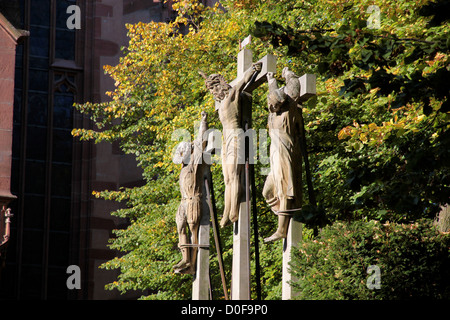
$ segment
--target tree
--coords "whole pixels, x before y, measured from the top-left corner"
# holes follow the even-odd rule
[[[141,23],[127,26],[130,40],[118,65],[105,67],[105,72],[115,80],[116,90],[107,93],[112,101],[98,104],[88,102],[75,107],[81,112],[89,114],[96,126],[96,130],[74,129],[73,134],[83,140],[91,139],[96,142],[117,140],[125,153],[135,155],[147,184],[141,187],[112,190],[100,190],[93,193],[98,197],[126,203],[127,207],[111,214],[129,219],[130,224],[126,229],[114,231],[115,237],[111,242],[110,247],[124,254],[102,265],[107,269],[120,269],[119,279],[106,287],[124,292],[131,290],[148,290],[150,299],[189,299],[191,290],[191,276],[175,275],[171,267],[178,259],[177,239],[175,216],[180,197],[178,185],[179,167],[172,163],[172,154],[177,144],[184,139],[192,139],[201,110],[209,113],[209,126],[221,130],[220,122],[214,110],[214,100],[207,91],[198,70],[208,73],[220,72],[227,79],[234,79],[239,40],[244,38],[255,19],[251,17],[253,4],[246,1],[227,1],[223,3],[225,9],[204,7],[196,1],[180,1],[173,1],[173,9],[179,13],[175,21],[167,23]],[[218,211],[223,209],[223,187],[221,167],[214,163],[211,168],[214,180]],[[224,259],[227,266],[227,276],[229,281],[231,266],[231,239],[230,228],[224,231]],[[265,127],[264,107],[255,112],[254,128]],[[260,40],[251,45],[256,53],[262,56],[270,51]],[[264,89],[259,89],[254,98],[254,103],[265,107]],[[272,272],[269,265],[267,283],[279,284],[272,279],[281,276],[279,272]],[[212,280],[220,296],[220,279],[217,273],[212,273]],[[213,248],[210,268],[218,270]],[[272,215],[265,215],[262,220],[273,219]],[[262,176],[257,182],[261,187],[264,181]]]
[[[264,40],[269,41],[277,48],[283,48],[287,55],[301,57],[305,64],[312,64],[326,86],[316,101],[311,101],[305,109],[313,161],[316,165],[315,182],[322,204],[333,217],[351,219],[365,216],[387,220],[410,221],[422,217],[434,217],[442,204],[448,203],[450,191],[449,159],[449,128],[450,110],[448,85],[450,78],[449,62],[448,11],[449,2],[407,1],[400,3],[393,1],[375,2],[375,6],[381,14],[379,28],[374,28],[368,8],[374,5],[372,1],[316,1],[293,3],[291,15],[298,17],[294,24],[266,21],[256,23],[253,33]]]
[[[380,10],[380,29],[368,29],[367,21],[373,13],[366,13],[373,1],[227,0],[210,9],[193,0],[175,0],[172,4],[178,15],[175,21],[167,23],[142,23],[127,25],[130,42],[117,66],[106,66],[105,70],[115,81],[116,89],[108,94],[112,101],[97,104],[87,103],[76,106],[79,111],[90,115],[96,126],[96,130],[74,129],[72,134],[86,140],[118,142],[123,151],[136,156],[146,182],[142,187],[96,191],[95,196],[126,203],[127,207],[111,214],[130,219],[130,225],[125,229],[116,231],[109,247],[124,253],[101,266],[108,269],[120,269],[119,279],[106,287],[124,292],[131,290],[148,290],[150,299],[186,299],[190,298],[191,276],[174,275],[171,269],[178,259],[175,213],[180,197],[177,183],[180,168],[171,162],[172,151],[182,139],[192,139],[201,110],[210,113],[210,128],[222,129],[214,109],[214,103],[197,72],[222,73],[227,80],[235,77],[238,42],[250,33],[254,36],[250,47],[259,58],[270,52],[278,56],[278,77],[285,66],[299,75],[308,72],[318,74],[318,95],[303,106],[310,163],[319,206],[312,206],[305,195],[303,215],[297,217],[309,227],[322,226],[325,214],[328,221],[367,218],[402,221],[435,215],[439,206],[448,202],[450,151],[448,96],[449,58],[448,24],[440,3],[427,5],[428,1],[387,1],[375,3]],[[264,298],[280,298],[281,243],[269,245],[263,244],[260,249]],[[267,86],[253,92],[253,126],[256,130],[267,127],[266,97]],[[257,202],[261,238],[275,229],[275,217],[258,193]],[[223,185],[220,165],[216,163],[211,166],[219,214],[223,208]],[[224,262],[229,280],[231,267],[231,229],[224,229],[222,237],[224,241]],[[215,293],[220,296],[220,279],[217,272],[211,272]],[[261,190],[266,176],[256,174],[256,190]],[[213,247],[210,268],[217,268]],[[258,162],[254,172],[259,173],[264,164]],[[306,227],[305,237],[312,237],[312,232]]]
[[[295,285],[300,291],[299,299],[370,300],[446,299],[450,296],[450,233],[440,233],[432,224],[431,220],[422,220],[409,224],[387,223],[383,224],[375,220],[369,221],[358,220],[351,222],[337,222],[324,228],[317,239],[304,241],[294,254],[292,267],[296,275]]]

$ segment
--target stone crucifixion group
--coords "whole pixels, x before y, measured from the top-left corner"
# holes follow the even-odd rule
[[[268,106],[268,127],[271,140],[270,151],[270,172],[266,179],[262,194],[274,213],[278,215],[278,227],[274,234],[264,240],[267,242],[285,238],[292,213],[301,208],[302,195],[301,182],[301,133],[300,84],[299,77],[287,68],[283,69],[282,76],[285,80],[285,86],[278,88],[277,81],[271,71],[266,74],[269,90],[267,98]],[[227,83],[221,74],[212,74],[207,76],[201,71],[206,87],[220,104],[217,111],[223,127],[222,158],[222,167],[225,186],[223,217],[219,223],[222,228],[239,220],[239,210],[243,189],[241,177],[244,171],[244,161],[238,158],[243,154],[238,148],[242,148],[243,130],[241,121],[243,92],[261,70],[261,61],[252,65],[234,86]],[[203,136],[208,128],[206,112],[202,112],[200,129],[194,142],[182,142],[177,146],[173,160],[176,164],[182,164],[179,181],[182,198],[176,214],[177,229],[179,236],[179,246],[183,259],[173,267],[176,273],[194,274],[197,251],[197,234],[202,213],[202,191],[204,187],[204,170],[208,166],[201,158],[207,144]]]

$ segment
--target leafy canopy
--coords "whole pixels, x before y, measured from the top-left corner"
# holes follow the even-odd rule
[[[94,191],[96,197],[123,202],[128,206],[111,214],[130,219],[129,228],[116,231],[109,247],[123,254],[102,265],[103,269],[120,269],[119,279],[106,287],[124,292],[131,290],[148,290],[150,299],[190,299],[191,277],[173,274],[171,268],[180,258],[174,215],[179,202],[178,176],[180,167],[171,162],[173,149],[183,139],[192,140],[202,110],[208,111],[210,128],[222,129],[214,108],[214,102],[197,71],[222,74],[230,81],[235,77],[238,42],[249,34],[253,34],[252,48],[255,60],[270,52],[278,57],[277,76],[286,65],[298,75],[308,72],[317,74],[317,97],[310,99],[303,107],[313,180],[319,207],[310,206],[305,191],[304,212],[297,218],[311,227],[324,224],[324,214],[329,222],[340,219],[355,220],[362,218],[403,221],[433,216],[441,203],[448,202],[450,151],[448,91],[449,59],[448,17],[443,14],[442,2],[414,1],[362,1],[228,0],[211,8],[192,0],[175,0],[172,5],[178,17],[170,23],[142,23],[127,25],[130,42],[117,66],[105,66],[105,72],[115,80],[115,90],[107,93],[111,101],[76,105],[79,111],[90,115],[96,130],[74,129],[73,134],[83,140],[119,142],[123,151],[136,157],[146,183],[143,187]],[[280,243],[260,246],[263,298],[280,298]],[[266,103],[266,86],[253,92],[253,128],[266,129],[267,118]],[[277,225],[274,217],[259,193],[257,199],[260,239],[270,233]],[[216,163],[211,166],[219,215],[223,205],[223,181],[220,164]],[[231,235],[229,230],[222,230],[226,276],[229,282],[231,265]],[[367,21],[372,15],[366,11],[371,4],[380,8],[380,29],[367,28]],[[262,190],[265,176],[259,173],[266,164],[258,163],[255,170],[257,190]],[[222,295],[218,272],[212,271],[212,281],[216,298]],[[211,268],[217,270],[214,247],[211,251]],[[304,238],[312,234],[307,227]]]
[[[290,3],[292,10],[288,13],[294,20],[262,20],[255,23],[253,34],[285,51],[287,55],[300,58],[303,63],[313,66],[325,85],[317,100],[309,102],[307,106],[310,150],[317,169],[315,184],[324,206],[333,217],[350,219],[363,216],[382,219],[411,220],[425,216],[434,217],[441,204],[448,202],[449,186],[449,89],[448,84],[450,79],[449,60],[450,42],[448,32],[448,1],[433,2],[423,1],[299,1]],[[373,10],[370,14],[368,8],[375,5],[379,10],[379,28],[373,28]]]

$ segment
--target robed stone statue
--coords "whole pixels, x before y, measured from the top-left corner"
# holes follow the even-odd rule
[[[286,68],[285,68],[282,75],[286,80],[286,86],[279,88],[272,72],[267,74],[269,90],[268,97],[268,121],[269,135],[271,139],[270,152],[270,172],[267,176],[263,190],[263,195],[273,212],[278,215],[278,227],[275,233],[269,237],[264,239],[266,242],[286,238],[290,219],[294,212],[301,209],[302,201],[302,179],[301,132],[301,111],[297,102],[300,91],[300,85],[298,77]]]
[[[178,246],[182,254],[182,260],[174,266],[175,273],[191,274],[195,274],[195,264],[198,248],[198,233],[203,207],[202,202],[204,198],[202,192],[204,185],[204,173],[208,164],[202,159],[203,152],[206,146],[207,140],[202,138],[207,129],[207,113],[203,111],[198,135],[193,143],[184,141],[177,146],[173,159],[174,164],[182,164],[179,178],[179,182],[182,199],[176,214],[176,221],[179,238]],[[191,234],[191,239],[189,236],[189,230]]]

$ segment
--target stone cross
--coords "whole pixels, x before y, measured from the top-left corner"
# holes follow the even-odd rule
[[[250,192],[249,188],[251,182],[246,184],[245,179],[245,174],[242,175],[241,183],[245,191],[241,200],[239,215],[239,219],[234,223],[233,230],[233,260],[232,265],[231,296],[232,300],[250,300],[250,294],[250,215],[249,196]],[[268,80],[266,76],[268,72],[276,73],[276,56],[269,54],[257,62],[262,62],[262,67],[254,82],[249,85],[245,90],[248,94]],[[244,48],[239,52],[237,60],[237,78],[229,84],[233,86],[241,80],[248,69],[252,67],[253,59],[252,51]],[[247,129],[251,128],[252,111],[251,100],[243,99],[242,103],[248,104],[242,106],[242,129],[247,123]],[[252,179],[252,177],[247,178]]]
[[[246,92],[250,93],[262,84],[267,81],[266,78],[267,73],[270,72],[276,73],[276,58],[273,54],[268,54],[258,61],[262,63],[262,70],[258,75],[253,83],[246,88]],[[242,79],[246,71],[252,67],[253,61],[253,54],[251,50],[243,48],[238,54],[237,61],[237,77],[229,83],[232,87],[233,86]],[[216,101],[216,109],[218,109],[220,102]],[[250,119],[244,119],[251,121],[251,116]]]
[[[233,224],[233,254],[232,273],[231,296],[232,300],[245,300],[250,299],[250,215],[251,211],[249,203],[251,179],[254,179],[249,175],[241,174],[240,186],[246,191],[239,195],[240,199],[239,204],[239,219]],[[247,85],[241,95],[241,119],[240,128],[247,130],[251,128],[252,112],[252,105],[251,92],[267,80],[267,74],[271,73],[276,75],[276,57],[272,55],[267,55],[258,61],[262,64],[260,72],[256,74],[256,78]],[[290,273],[288,268],[292,249],[301,241],[301,224],[291,219],[288,230],[287,237],[284,241],[283,250],[283,299],[290,299],[292,296],[292,290],[289,285]],[[233,87],[245,78],[253,64],[253,56],[252,51],[244,48],[238,54],[238,59],[237,78],[228,84]],[[315,76],[307,74],[299,78],[301,88],[296,100],[299,103],[306,101],[310,97],[315,95]],[[207,153],[211,153],[215,149],[220,148],[216,145],[219,141],[214,134],[210,134],[208,140]],[[216,100],[216,110],[221,109],[222,97]],[[207,85],[208,89],[215,95],[211,86]],[[206,79],[206,75],[199,73]]]
[[[267,98],[269,115],[268,116],[268,127],[271,140],[270,151],[270,171],[266,179],[262,193],[267,203],[278,217],[278,225],[276,230],[271,236],[264,239],[265,243],[283,239],[282,286],[282,299],[287,300],[292,298],[294,294],[290,284],[293,279],[289,267],[292,252],[301,240],[302,234],[301,230],[302,226],[292,218],[295,213],[302,211],[302,162],[305,161],[307,180],[309,164],[306,152],[306,146],[304,134],[304,126],[301,107],[303,101],[315,94],[315,75],[305,75],[300,78],[286,66],[282,72],[282,76],[285,80],[285,86],[279,88],[274,74],[267,74],[269,91]]]
[[[290,271],[290,265],[292,252],[297,248],[302,239],[302,223],[298,222],[291,218],[289,224],[286,238],[283,241],[283,246],[282,279],[282,300],[289,300],[295,297],[297,293],[289,283],[296,280],[292,275]],[[313,74],[305,74],[299,78],[300,84],[300,94],[297,102],[301,103],[306,101],[311,97],[316,95],[316,76]]]
[[[173,159],[174,163],[182,165],[179,178],[180,190],[182,198],[176,214],[176,222],[179,239],[178,245],[182,254],[182,260],[173,267],[175,273],[194,275],[192,291],[192,300],[206,300],[210,297],[209,290],[209,229],[210,213],[206,196],[207,192],[205,182],[211,176],[209,163],[203,161],[203,153],[206,146],[206,142],[204,136],[207,130],[207,113],[203,111],[201,114],[201,122],[194,143],[183,141],[177,147]]]

